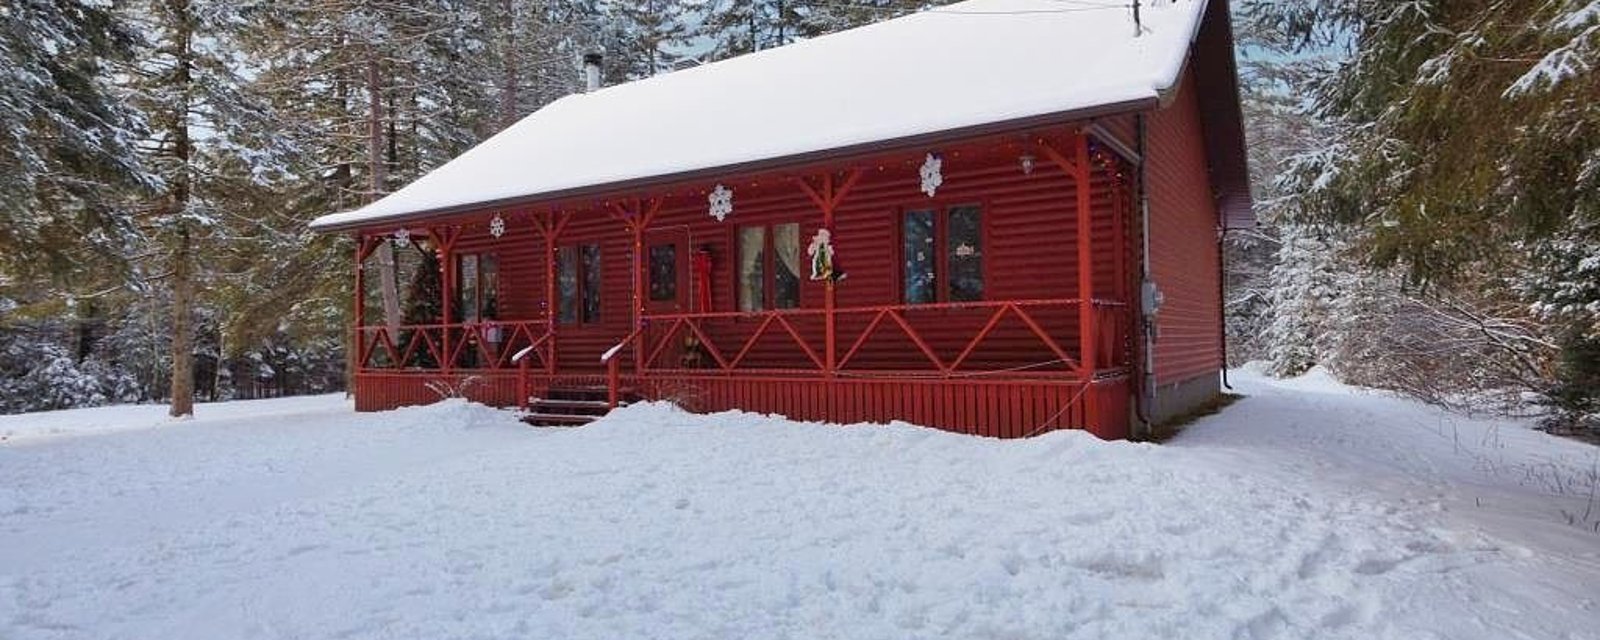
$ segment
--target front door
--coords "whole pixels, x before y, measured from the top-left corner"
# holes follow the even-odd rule
[[[648,231],[645,236],[644,257],[645,280],[644,284],[645,306],[647,313],[656,314],[684,313],[688,311],[689,289],[689,249],[686,230]]]

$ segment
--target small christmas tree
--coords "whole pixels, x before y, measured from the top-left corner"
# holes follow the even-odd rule
[[[403,324],[408,327],[439,324],[443,322],[442,313],[443,296],[441,264],[436,252],[429,248],[418,247],[421,259],[408,290],[406,307],[403,314]],[[409,367],[426,368],[437,368],[439,363],[424,343],[419,345],[405,364]],[[403,349],[413,338],[414,328],[402,331],[400,344]],[[430,336],[436,339],[435,347],[443,348],[437,341],[438,336]],[[418,341],[426,341],[424,337],[418,337]]]

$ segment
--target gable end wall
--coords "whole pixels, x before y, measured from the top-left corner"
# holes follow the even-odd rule
[[[1215,390],[1217,374],[1222,365],[1220,328],[1219,267],[1217,250],[1218,214],[1211,187],[1194,75],[1186,72],[1175,100],[1149,118],[1147,179],[1149,183],[1151,274],[1165,296],[1158,317],[1158,334],[1155,347],[1158,408],[1165,408],[1160,394],[1173,394],[1173,386],[1192,381]]]

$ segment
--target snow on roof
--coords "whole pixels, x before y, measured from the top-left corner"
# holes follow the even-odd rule
[[[1108,0],[971,0],[867,26],[558,100],[405,187],[359,210],[322,216],[311,224],[318,229],[347,228],[510,199],[534,199],[602,186],[847,148],[866,144],[1158,98],[1175,85],[1205,12],[1206,0],[1156,2],[1142,9],[1143,34],[1137,37],[1129,5]]]

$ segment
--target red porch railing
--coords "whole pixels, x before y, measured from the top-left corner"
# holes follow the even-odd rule
[[[554,335],[543,320],[530,321],[488,321],[472,323],[405,325],[392,332],[387,326],[358,327],[358,360],[361,370],[397,370],[416,369],[448,371],[457,369],[482,370],[535,367],[553,375],[555,371]]]
[[[903,419],[960,431],[999,437],[1023,437],[1058,428],[1089,428],[1105,438],[1126,437],[1127,385],[1132,357],[1130,309],[1125,303],[1093,300],[1089,316],[1094,333],[1088,341],[1080,334],[1081,300],[1058,299],[887,306],[837,309],[833,313],[835,354],[827,353],[828,311],[817,309],[646,315],[638,328],[601,355],[613,407],[625,382],[645,397],[673,399],[694,410],[739,409],[776,412],[798,419],[850,422]],[[1092,367],[1080,361],[1085,342],[1092,343]]]
[[[1083,373],[1078,334],[1080,300],[1056,299],[901,305],[835,309],[837,354],[826,353],[826,310],[816,309],[647,315],[639,328],[613,350],[612,356],[629,346],[637,350],[635,366],[641,374],[831,375],[861,377],[1078,377]],[[1128,365],[1127,333],[1132,323],[1124,303],[1094,300],[1098,346],[1094,371],[1116,371]]]

